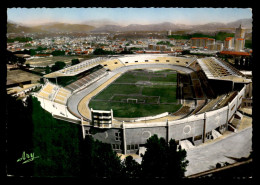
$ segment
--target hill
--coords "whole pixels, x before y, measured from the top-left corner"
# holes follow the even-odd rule
[[[224,23],[214,22],[205,24],[195,25],[176,24],[169,22],[165,22],[154,24],[148,24],[144,25],[140,24],[131,24],[126,26],[122,26],[117,24],[112,21],[106,21],[96,22],[99,24],[95,24],[93,21],[88,22],[84,22],[80,24],[55,23],[50,23],[42,25],[36,26],[23,26],[16,23],[8,22],[7,27],[7,33],[19,33],[23,32],[27,33],[46,32],[50,33],[59,32],[100,32],[117,32],[140,31],[165,31],[170,30],[173,32],[183,30],[195,32],[214,32],[224,30],[233,32],[235,28],[239,27],[241,25],[247,29],[252,30],[252,19],[242,19],[228,23]],[[99,25],[98,27],[92,26],[91,24],[95,25]]]
[[[30,26],[22,26],[18,24],[9,22],[7,24],[7,33],[23,33],[21,32],[28,33],[34,33],[41,32],[45,33],[50,32],[88,32],[94,29],[96,28],[93,26],[86,25],[80,24],[72,24],[58,23],[54,23],[36,26],[28,27]]]

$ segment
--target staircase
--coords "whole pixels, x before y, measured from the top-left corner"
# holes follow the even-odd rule
[[[212,135],[214,140],[215,139],[221,136],[222,136],[218,131],[214,130],[212,130]]]
[[[178,143],[180,144],[182,149],[188,150],[188,149],[196,147],[188,140],[183,140]]]

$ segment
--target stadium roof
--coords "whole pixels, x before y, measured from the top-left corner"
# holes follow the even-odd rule
[[[221,61],[217,59],[214,57],[209,57],[207,58],[197,59],[198,62],[202,69],[205,73],[208,79],[228,80],[235,82],[243,82],[247,83],[251,81],[251,80],[244,78],[240,72],[233,69],[229,67]]]
[[[102,58],[94,58],[96,59],[86,60],[80,63],[57,71],[43,76],[46,78],[54,78],[66,76],[74,76],[81,73],[98,65],[99,65],[102,60],[105,60]]]

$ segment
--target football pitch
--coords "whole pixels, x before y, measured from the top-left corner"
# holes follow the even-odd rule
[[[166,70],[150,71],[138,69],[136,70],[132,70],[125,73],[112,83],[106,88],[94,97],[93,97],[89,103],[89,108],[93,108],[95,110],[108,110],[113,109],[114,117],[129,117],[127,118],[140,117],[151,116],[166,112],[175,112],[182,106],[178,102],[176,98],[177,78],[177,72],[172,70]]]

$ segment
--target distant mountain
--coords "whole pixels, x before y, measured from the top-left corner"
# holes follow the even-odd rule
[[[131,24],[127,26],[121,26],[117,24],[113,21],[108,20],[92,21],[84,22],[80,24],[53,23],[46,24],[37,26],[25,26],[17,24],[18,23],[8,22],[7,27],[7,32],[9,33],[13,32],[14,33],[18,33],[22,32],[29,33],[29,32],[33,33],[38,32],[91,32],[116,32],[118,31],[122,32],[127,31],[165,31],[169,30],[174,31],[184,30],[197,31],[205,32],[210,31],[218,31],[223,29],[227,29],[232,30],[240,26],[240,24],[247,29],[252,29],[252,19],[241,19],[236,21],[227,23],[221,23],[217,22],[209,23],[205,24],[195,25],[175,24],[170,22],[166,22],[155,24],[149,24],[145,25],[139,24]]]
[[[225,24],[226,23],[221,23],[217,22],[204,24],[198,25],[194,25],[176,24],[168,22],[165,22],[157,24],[149,24],[145,25],[137,24],[131,24],[127,26],[109,25],[105,25],[100,27],[93,30],[91,31],[96,32],[103,32],[126,31],[164,31],[168,30],[175,31],[186,29],[184,30],[203,31],[215,31],[223,29],[232,28],[232,29],[236,28],[240,26],[240,24],[244,27],[248,29],[252,29],[252,19],[243,19],[235,21]]]
[[[97,28],[91,31],[94,32],[106,32],[125,31],[161,31],[174,29],[179,28],[179,26],[169,22],[163,22],[165,23],[153,24],[144,25],[138,24],[131,24],[127,26],[109,25],[105,25],[101,27]]]
[[[95,29],[95,27],[87,25],[77,24],[56,23],[53,23],[36,26],[30,26],[32,27],[26,26],[20,26],[20,25],[8,22],[7,25],[7,33],[19,33],[23,32],[28,33],[45,32],[45,33],[50,32],[88,32],[94,29]]]
[[[232,27],[235,28],[240,26],[241,24],[242,26],[243,27],[244,27],[248,29],[250,29],[248,28],[252,29],[252,21],[254,20],[250,19],[242,19],[232,22],[228,23],[227,25],[228,27]]]
[[[113,32],[122,31],[123,29],[123,27],[122,26],[114,25],[106,25],[102,26],[91,31],[94,32]]]
[[[101,19],[97,20],[90,20],[81,22],[81,24],[94,26],[95,27],[97,28],[102,27],[106,25],[111,25],[120,26],[120,24],[114,21],[107,19]]]
[[[27,33],[31,33],[38,32],[41,30],[33,29],[31,27],[23,26],[20,25],[15,23],[9,22],[7,22],[7,33],[23,33],[21,32]]]
[[[34,27],[35,28],[39,29],[43,31],[52,32],[87,32],[92,30],[96,28],[95,27],[87,25],[78,24],[74,24],[58,23],[53,23],[51,24],[47,24]]]

